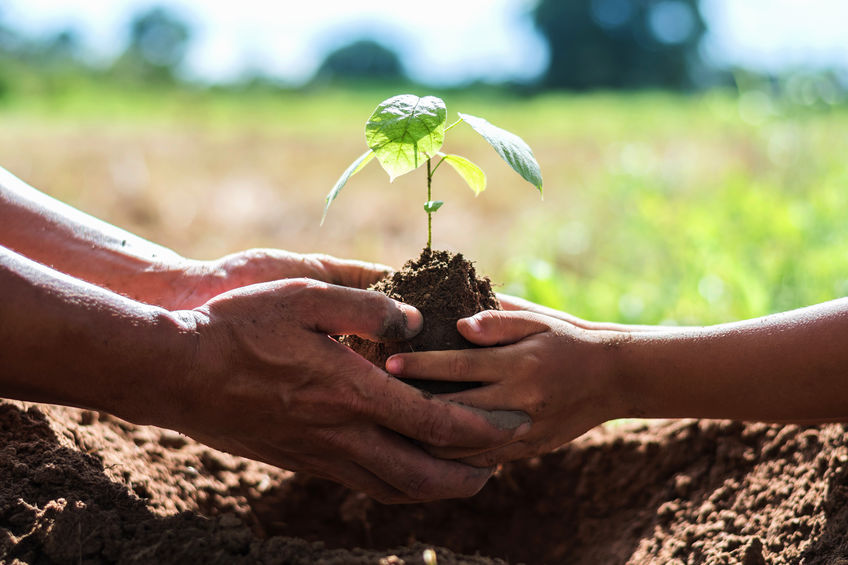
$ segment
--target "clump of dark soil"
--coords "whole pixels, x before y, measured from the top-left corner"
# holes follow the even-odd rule
[[[334,483],[299,475],[212,450],[178,434],[158,428],[135,426],[102,414],[68,408],[0,401],[0,563],[317,563],[422,564],[425,548],[435,548],[439,564],[552,563],[587,564],[656,563],[831,564],[848,562],[848,428],[841,423],[810,427],[690,420],[623,423],[597,428],[552,455],[506,465],[474,498],[408,506],[384,506]]]
[[[478,277],[472,263],[459,254],[436,250],[426,247],[417,259],[408,261],[401,270],[391,274],[371,286],[372,290],[382,292],[392,298],[419,308],[424,318],[424,327],[418,335],[408,341],[376,343],[354,336],[346,336],[342,341],[381,368],[392,354],[405,352],[465,349],[477,346],[463,338],[456,328],[456,321],[485,310],[502,309],[488,279]],[[434,393],[449,392],[468,387],[457,383],[446,383],[408,379],[407,382]]]

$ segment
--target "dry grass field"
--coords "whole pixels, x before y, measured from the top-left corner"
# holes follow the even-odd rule
[[[658,94],[547,95],[523,99],[468,93],[444,95],[451,120],[457,111],[480,115],[522,136],[534,149],[545,179],[544,200],[502,162],[493,150],[466,125],[450,131],[444,150],[467,156],[488,172],[489,188],[476,199],[452,169],[441,170],[434,180],[434,198],[447,202],[434,218],[434,246],[463,252],[505,289],[588,317],[647,322],[709,323],[770,312],[836,297],[848,293],[848,230],[843,219],[848,208],[848,175],[843,160],[848,151],[848,113],[838,107],[797,108],[774,101],[757,104],[728,94],[714,93],[686,97]],[[262,94],[81,92],[47,100],[17,101],[0,108],[0,164],[37,187],[84,210],[193,257],[210,258],[245,247],[268,246],[377,261],[397,266],[416,255],[426,240],[424,171],[416,171],[391,183],[375,161],[352,179],[334,204],[323,227],[319,226],[324,197],[346,165],[364,150],[363,125],[375,105],[393,92],[359,92]]]

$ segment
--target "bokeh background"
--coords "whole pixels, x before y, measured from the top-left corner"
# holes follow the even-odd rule
[[[246,247],[267,246],[377,261],[396,266],[417,255],[426,241],[425,176],[420,170],[392,182],[374,162],[349,182],[319,228],[324,197],[346,166],[365,150],[363,125],[378,102],[399,92],[441,96],[452,119],[458,110],[481,116],[522,136],[534,149],[545,179],[544,201],[466,126],[450,131],[444,149],[471,158],[488,173],[489,188],[477,198],[450,169],[436,174],[433,197],[447,202],[434,218],[434,246],[463,252],[503,290],[592,319],[664,324],[707,324],[755,316],[848,295],[848,59],[848,6],[840,0],[512,0],[414,3],[393,1],[227,2],[0,0],[0,165],[40,189],[93,214],[194,258],[211,258]]]

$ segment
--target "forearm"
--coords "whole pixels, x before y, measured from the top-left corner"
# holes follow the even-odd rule
[[[821,421],[848,418],[848,299],[841,299],[807,308],[738,323],[666,332],[636,332],[617,342],[613,349],[617,361],[617,377],[627,415],[650,417],[693,417],[780,421]]]
[[[140,423],[163,420],[176,400],[175,387],[191,361],[193,337],[184,322],[168,311],[131,300],[57,272],[0,246],[0,356],[0,397],[77,406],[106,411]]]
[[[188,261],[176,253],[75,209],[29,186],[0,167],[0,244],[22,255],[62,272],[136,299],[151,303],[160,304],[167,301]]]

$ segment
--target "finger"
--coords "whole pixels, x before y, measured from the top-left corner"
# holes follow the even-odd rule
[[[529,312],[511,312],[492,310],[488,310],[467,318],[460,319],[457,323],[457,329],[465,338],[475,344],[483,346],[489,346],[514,343],[530,335],[543,332],[551,328],[551,320],[542,315]]]
[[[473,496],[482,488],[495,469],[488,467],[477,467],[458,462],[434,458],[423,450],[406,439],[388,431],[374,427],[365,430],[351,444],[353,448],[352,454],[357,463],[399,491],[410,500],[421,502],[449,498],[463,498]]]
[[[384,504],[397,504],[419,502],[379,478],[370,471],[358,464],[351,461],[340,460],[332,462],[331,469],[327,471],[323,470],[311,473],[322,478],[341,484],[350,489],[362,492]],[[322,459],[315,462],[314,467],[326,467],[327,462]]]
[[[406,340],[416,335],[423,326],[423,318],[420,312],[415,308],[392,299],[378,292],[350,288],[302,279],[304,280],[289,281],[290,286],[298,283],[299,287],[289,296],[289,306],[296,311],[298,319],[310,329],[331,335],[354,334],[373,340]]]
[[[476,448],[455,448],[445,447],[439,448],[424,446],[425,450],[431,455],[437,458],[449,460],[455,460],[466,461],[473,457],[487,452],[492,450]],[[500,450],[503,446],[500,448],[495,448]]]
[[[534,306],[535,304],[525,299],[511,295],[501,293],[497,293],[497,297],[504,311],[532,310],[529,306]]]
[[[490,448],[502,445],[527,432],[529,418],[494,414],[442,400],[412,387],[390,376],[371,365],[371,373],[366,379],[368,397],[360,408],[364,416],[386,428],[425,444],[437,446],[486,447]]]
[[[263,443],[261,447],[257,448],[243,442],[239,442],[238,454],[257,460],[266,462],[292,471],[306,473],[339,483],[348,488],[360,491],[385,504],[409,503],[416,501],[348,458],[328,453],[334,450],[332,445],[327,445],[323,452],[317,455],[304,453],[294,454],[274,444]]]
[[[386,360],[386,369],[389,373],[398,377],[445,381],[489,383],[499,381],[511,372],[510,368],[515,359],[514,348],[508,346],[500,349],[476,349],[433,351],[395,354]]]
[[[578,327],[585,329],[608,329],[599,326],[597,323],[587,321],[568,313],[541,305],[532,302],[522,298],[503,294],[496,295],[505,311],[523,311],[536,313],[570,323]]]
[[[536,450],[529,444],[521,441],[517,441],[508,445],[485,452],[460,459],[461,462],[472,466],[495,466],[504,463],[537,455]]]
[[[320,264],[325,273],[324,281],[343,286],[364,289],[393,272],[392,268],[386,265],[355,260],[340,259],[329,255],[321,254],[311,254],[306,256]]]

